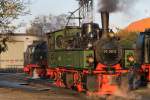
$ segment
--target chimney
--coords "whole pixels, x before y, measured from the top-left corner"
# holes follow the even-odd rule
[[[101,19],[102,25],[103,35],[107,35],[109,31],[109,12],[103,12],[105,11],[101,12]]]

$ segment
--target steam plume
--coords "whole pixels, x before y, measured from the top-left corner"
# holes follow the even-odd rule
[[[99,9],[99,11],[102,12],[113,12],[127,10],[131,8],[133,6],[134,6],[135,1],[137,2],[139,0],[103,0],[99,0],[99,5],[98,3]]]

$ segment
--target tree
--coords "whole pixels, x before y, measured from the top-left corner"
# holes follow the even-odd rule
[[[0,32],[3,33],[7,33],[11,31],[9,30],[13,30],[15,27],[16,26],[11,26],[11,24],[13,20],[18,18],[19,15],[23,15],[26,14],[27,10],[26,12],[27,1],[25,0],[0,0]]]
[[[6,42],[8,39],[8,37],[6,37],[1,40],[0,41],[0,55],[3,51],[4,53],[8,48]]]
[[[139,34],[138,33],[140,32],[130,32],[122,30],[122,32],[121,30],[118,34],[120,38],[120,45],[121,43],[122,47],[128,49],[126,48],[131,48],[129,49],[134,48],[135,44],[136,44],[136,40],[137,40]]]
[[[25,0],[0,0],[0,33],[12,33],[12,32],[15,28],[16,27],[11,25],[11,24],[13,20],[18,18],[19,15],[23,15],[26,14],[27,10],[26,12],[26,7],[27,1]],[[1,38],[0,43],[0,55],[3,51],[4,53],[7,49],[7,45],[6,42],[8,39],[8,37],[4,37],[6,38]]]
[[[68,15],[64,14],[63,14],[56,16],[49,14],[51,15],[47,16],[44,15],[36,17],[32,22],[31,20],[31,27],[26,30],[27,34],[38,35],[46,35],[44,34],[50,32],[55,31],[61,29],[63,29],[65,27],[68,20],[67,19]],[[70,22],[69,25],[74,25],[74,23],[72,22]]]

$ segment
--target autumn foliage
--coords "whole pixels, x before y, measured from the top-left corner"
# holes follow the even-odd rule
[[[150,18],[146,18],[132,23],[127,27],[124,29],[130,32],[143,32],[146,30],[144,29],[149,29],[150,27]]]
[[[125,48],[134,48],[136,44],[137,38],[140,32],[144,32],[145,30],[150,28],[150,18],[144,18],[146,19],[142,19],[134,22],[130,24],[124,29],[118,32],[119,38],[120,36],[120,41],[121,45]]]

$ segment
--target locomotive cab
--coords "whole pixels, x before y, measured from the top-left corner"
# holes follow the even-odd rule
[[[140,33],[140,34],[137,41],[137,59],[138,57],[137,61],[141,64],[150,64],[150,30],[147,30],[147,31]]]

